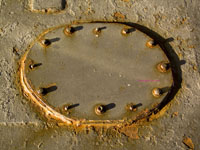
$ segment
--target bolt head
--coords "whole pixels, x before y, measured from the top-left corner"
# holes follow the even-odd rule
[[[157,69],[161,72],[163,72],[163,73],[168,71],[170,66],[169,67],[169,63],[165,62],[162,62],[157,65]]]
[[[121,32],[124,36],[125,35],[129,33],[129,29],[125,28],[124,29],[123,28]]]
[[[103,105],[99,105],[95,107],[95,113],[98,115],[100,115],[104,113],[105,111],[104,106]]]
[[[31,69],[35,68],[34,67],[34,64],[32,64],[28,67]]]
[[[71,35],[74,31],[74,28],[70,26],[68,26],[64,29],[64,33],[67,35]]]
[[[70,106],[64,106],[64,111],[68,111],[69,107]]]
[[[132,103],[128,104],[126,108],[127,108],[127,110],[131,111],[135,111],[133,112],[137,111],[137,110],[136,106]]]
[[[147,47],[152,48],[155,46],[156,46],[156,44],[155,40],[151,39],[153,40],[149,40],[146,44]]]
[[[161,96],[162,94],[162,90],[158,88],[154,88],[152,91],[152,95],[157,98]]]
[[[37,91],[37,93],[43,95],[44,93],[44,88],[39,88]]]
[[[45,47],[50,45],[51,43],[52,42],[48,39],[45,39],[41,41],[42,45],[45,46]]]
[[[101,29],[100,28],[96,28],[93,30],[93,34],[94,33],[96,37],[100,37],[99,36],[101,32]]]

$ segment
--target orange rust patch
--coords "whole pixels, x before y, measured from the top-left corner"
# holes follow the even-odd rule
[[[174,117],[178,116],[178,112],[174,112],[172,115],[172,117]]]
[[[126,126],[124,127],[119,130],[119,131],[127,136],[132,139],[139,139],[138,132],[138,127],[137,129],[136,125],[132,124],[134,125]]]
[[[194,145],[192,141],[189,137],[185,137],[183,140],[183,143],[187,146],[189,146],[187,147],[193,150],[194,149]]]
[[[146,46],[150,48],[154,48],[156,46],[152,44],[151,43],[152,39],[150,40],[146,43]]]
[[[114,15],[115,18],[118,19],[125,19],[125,15],[123,15],[123,14],[119,12],[115,12]]]

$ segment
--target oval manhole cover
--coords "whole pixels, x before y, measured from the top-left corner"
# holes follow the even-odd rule
[[[152,108],[163,100],[167,93],[173,82],[172,74],[170,70],[170,63],[163,51],[156,42],[144,33],[129,26],[117,23],[83,23],[57,27],[49,29],[42,33],[30,46],[22,58],[20,64],[20,80],[23,91],[26,96],[39,106],[46,115],[63,122],[72,123],[76,121],[95,122],[122,122],[127,119],[133,119],[143,110]]]

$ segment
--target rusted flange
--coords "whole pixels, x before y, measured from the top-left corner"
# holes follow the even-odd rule
[[[38,36],[36,40],[32,42],[20,61],[20,66],[19,70],[21,87],[26,98],[30,99],[44,113],[46,118],[55,120],[59,123],[67,125],[83,126],[119,126],[127,124],[127,120],[133,122],[150,115],[154,105],[162,102],[162,101],[168,93],[168,90],[161,90],[166,87],[171,87],[173,80],[172,75],[168,66],[168,59],[156,41],[134,27],[118,23],[112,23],[103,22],[99,23],[79,23],[61,26],[48,29]],[[62,107],[67,113],[70,109],[74,109],[69,116],[55,108]],[[70,106],[58,101],[66,99],[67,103],[75,103],[75,105]],[[45,82],[51,83],[55,81],[51,79],[56,79],[54,84],[46,87]],[[106,105],[97,105],[94,110],[95,103],[101,102]],[[121,117],[122,115],[127,113],[128,110],[129,115]],[[72,87],[77,90],[71,91]],[[30,60],[34,60],[30,65]],[[55,91],[54,94],[49,93],[53,91]],[[105,28],[105,32],[101,31]],[[83,101],[81,104],[81,98]],[[72,95],[67,94],[72,93]]]

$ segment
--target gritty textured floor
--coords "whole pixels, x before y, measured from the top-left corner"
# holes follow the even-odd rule
[[[200,149],[200,85],[200,43],[200,18],[200,2],[197,0],[108,0],[101,1],[97,0],[67,0],[68,6],[64,12],[60,14],[52,15],[34,13],[28,10],[28,0],[0,0],[0,136],[0,150],[21,150],[26,149],[30,150],[45,149],[51,150],[62,149],[120,149],[161,150],[184,150],[189,149],[182,141],[185,136],[191,138],[195,146],[196,150]],[[16,84],[17,63],[20,57],[25,51],[29,43],[40,33],[45,29],[51,27],[72,22],[75,20],[84,20],[125,21],[137,23],[143,25],[156,32],[165,38],[174,38],[170,43],[174,50],[182,61],[186,63],[181,64],[183,82],[182,87],[173,101],[172,105],[168,111],[161,118],[139,128],[139,133],[140,139],[134,141],[123,135],[119,135],[115,137],[112,133],[102,132],[102,135],[92,131],[78,134],[67,129],[59,128],[49,128],[43,120],[39,117],[26,99],[22,97]],[[177,116],[172,117],[174,112],[178,112]]]

